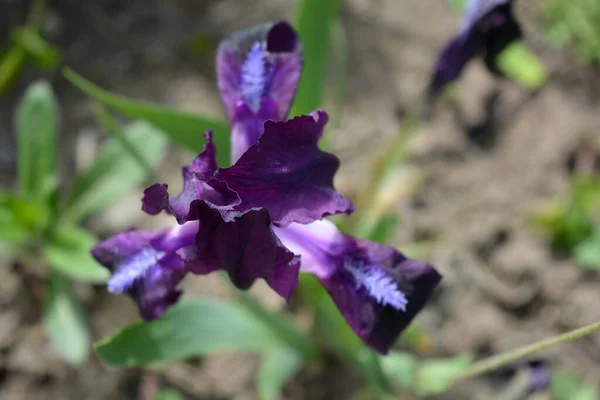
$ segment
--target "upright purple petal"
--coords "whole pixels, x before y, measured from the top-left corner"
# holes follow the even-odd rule
[[[350,200],[336,191],[333,185],[333,178],[339,166],[339,161],[334,155],[320,151],[317,144],[328,118],[324,111],[319,110],[309,116],[302,116],[283,122],[266,121],[265,130],[257,145],[251,146],[232,167],[218,171],[215,176],[241,197],[241,203],[235,208],[241,211],[263,207],[268,210],[274,224],[278,226],[286,226],[293,222],[306,223],[321,219],[325,216],[340,213],[351,213],[354,209]]]
[[[217,168],[215,147],[212,142],[212,130],[204,134],[207,141],[203,152],[197,156],[191,165],[183,168],[183,176],[184,186],[182,192],[176,196],[169,196],[167,184],[155,184],[146,189],[142,201],[142,209],[151,215],[155,215],[164,210],[174,215],[180,224],[199,219],[195,213],[196,208],[194,202],[205,202],[214,208],[220,210],[224,218],[228,219],[232,218],[233,206],[238,205],[240,201],[236,193],[229,189],[225,183],[219,181],[213,177]]]
[[[141,315],[148,320],[157,318],[170,306],[176,302],[181,293],[177,288],[179,283],[185,274],[184,265],[186,260],[178,253],[193,245],[198,227],[197,223],[193,222],[188,224],[170,229],[166,228],[150,232],[143,232],[131,230],[117,234],[98,244],[92,250],[92,254],[98,262],[110,270],[112,275],[108,283],[108,290],[114,293],[126,293],[130,294],[139,307]]]
[[[522,33],[514,17],[512,6],[512,0],[470,0],[466,8],[462,28],[457,37],[453,38],[441,52],[436,62],[428,91],[430,98],[437,96],[447,84],[458,78],[467,63],[478,55],[482,55],[489,70],[495,74],[499,74],[495,61],[497,56],[507,45],[521,37]]]
[[[442,277],[431,265],[410,259],[390,247],[350,237],[340,233],[330,221],[319,221],[308,225],[293,224],[285,228],[275,228],[276,233],[284,245],[301,257],[301,271],[314,274],[329,293],[346,320],[359,337],[373,349],[383,354],[387,353],[401,332],[423,307]]]
[[[225,222],[218,211],[211,208],[204,204],[198,204],[198,213],[201,221],[196,244],[197,251],[196,260],[190,267],[191,271],[198,274],[205,274],[220,269],[226,270],[235,286],[241,289],[248,289],[256,279],[262,278],[280,295],[288,300],[298,283],[299,261],[294,254],[284,247],[271,229],[271,223],[268,212],[263,209],[251,210],[229,222]]]
[[[266,120],[282,120],[286,118],[294,98],[301,72],[303,62],[300,43],[297,34],[287,22],[281,21],[261,25],[234,35],[220,44],[217,55],[217,81],[220,92],[232,130],[232,162],[236,161],[250,145],[255,144],[262,133],[263,125]]]

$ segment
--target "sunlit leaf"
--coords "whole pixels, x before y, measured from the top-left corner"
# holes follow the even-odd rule
[[[288,347],[281,347],[271,351],[264,356],[260,367],[258,381],[258,391],[261,400],[275,400],[280,398],[282,390],[286,382],[290,380],[302,367],[305,361],[302,355],[295,349]]]
[[[522,41],[517,41],[508,45],[496,58],[496,64],[499,70],[507,76],[525,88],[532,89],[536,89],[542,86],[547,81],[547,71],[536,55],[534,55],[528,47]]]
[[[385,373],[403,389],[410,390],[414,389],[415,377],[418,366],[418,362],[415,357],[407,353],[399,352],[392,352],[385,357],[381,357],[382,366]]]
[[[68,362],[74,364],[81,364],[86,360],[90,349],[90,337],[85,320],[82,307],[72,291],[67,280],[57,273],[53,273],[48,283],[45,302],[44,317],[44,321],[49,337],[59,354]]]
[[[583,268],[590,269],[600,269],[600,228],[597,226],[591,236],[575,246],[573,255],[577,263],[581,265]]]
[[[55,68],[60,61],[61,57],[60,51],[51,45],[39,35],[39,34],[33,27],[25,27],[21,28],[15,28],[13,31],[13,40],[20,45],[28,54],[38,67],[46,70]]]
[[[44,196],[54,189],[53,182],[57,182],[56,171],[56,138],[58,107],[50,85],[43,81],[38,81],[29,86],[17,108],[15,119],[18,149],[18,172],[20,188],[24,195],[32,197]]]
[[[144,182],[147,173],[120,143],[115,140],[110,140],[108,144],[103,148],[90,168],[77,178],[72,188],[67,201],[68,205],[63,217],[73,221],[77,221],[96,212],[109,205],[124,195],[138,189],[138,185]],[[166,139],[159,129],[145,122],[136,122],[125,128],[125,134],[130,141],[144,158],[147,164],[154,167],[158,165],[166,152],[167,148]]]
[[[81,228],[65,226],[61,226],[54,231],[44,249],[44,256],[53,269],[70,278],[77,280],[89,282],[102,282],[108,279],[109,275],[108,271],[97,263],[90,254],[91,247],[96,244],[98,240],[92,235]]]
[[[135,323],[96,344],[96,352],[103,361],[111,365],[134,366],[170,360],[184,359],[195,356],[224,351],[254,351],[263,352],[275,349],[282,345],[279,336],[244,308],[235,304],[206,299],[181,302],[169,310],[159,319],[150,323],[142,322]]]
[[[6,93],[14,84],[26,63],[27,53],[21,46],[15,44],[0,56],[0,95]]]
[[[297,14],[297,29],[303,46],[304,66],[297,93],[291,110],[290,117],[307,114],[318,108],[323,106],[328,68],[328,59],[330,50],[332,29],[338,13],[340,0],[303,0],[298,3]]]
[[[159,105],[136,101],[120,95],[109,92],[87,80],[70,69],[66,69],[64,75],[69,81],[81,90],[101,103],[130,118],[142,119],[151,123],[162,130],[173,142],[183,146],[197,153],[202,151],[204,144],[203,132],[210,129],[214,130],[213,140],[217,149],[217,157],[220,165],[225,166],[230,164],[230,142],[228,126],[223,119],[192,114],[169,109]]]

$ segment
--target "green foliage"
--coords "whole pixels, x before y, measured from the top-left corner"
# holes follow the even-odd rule
[[[168,388],[170,389],[162,389],[157,395],[155,399],[156,400],[182,400],[184,399],[176,390],[172,389]]]
[[[384,370],[392,380],[405,390],[418,395],[433,395],[443,393],[453,386],[456,380],[471,364],[474,358],[469,354],[461,354],[452,358],[424,360],[419,360],[410,354],[398,352],[393,352],[381,359]]]
[[[328,67],[328,63],[333,27],[336,20],[340,4],[339,0],[303,0],[298,3],[297,14],[297,23],[296,27],[303,47],[304,59],[304,66],[295,100],[290,113],[290,117],[307,114],[322,106],[325,92]]]
[[[133,146],[138,156],[144,159],[144,165],[140,164],[123,143],[123,139],[110,140],[100,152],[92,166],[76,179],[67,198],[67,204],[63,215],[64,219],[71,221],[78,221],[100,210],[133,190],[147,178],[148,173],[147,168],[156,166],[166,153],[167,142],[161,130],[148,123],[139,121],[127,126],[123,131],[122,135],[127,138],[129,146]]]
[[[141,322],[133,324],[96,344],[96,352],[104,362],[112,365],[135,366],[225,351],[247,351],[264,352],[271,351],[284,344],[276,332],[240,305],[205,299],[198,299],[181,303],[171,308],[159,319],[149,323]]]
[[[260,367],[258,379],[258,391],[261,400],[275,400],[279,398],[282,390],[286,382],[302,368],[305,362],[304,356],[295,349],[287,346],[283,346],[265,354]]]
[[[523,42],[518,41],[508,45],[496,58],[496,64],[499,70],[505,75],[521,86],[528,89],[536,89],[541,87],[547,80],[547,72],[545,68],[539,60]]]
[[[90,337],[85,320],[82,306],[72,292],[68,281],[58,273],[53,273],[47,285],[44,313],[44,320],[47,332],[56,349],[67,362],[74,364],[80,364],[86,361],[90,348]]]
[[[600,3],[596,0],[550,0],[545,7],[545,18],[547,35],[551,43],[559,47],[570,45],[574,47],[578,56],[582,60],[595,63],[600,62]]]
[[[575,176],[572,180],[570,197],[563,201],[550,204],[539,210],[534,215],[533,222],[549,236],[553,249],[566,254],[571,254],[579,249],[580,255],[584,259],[589,258],[589,250],[583,245],[592,235],[595,230],[595,215],[600,207],[600,179],[593,176]]]
[[[18,148],[18,171],[21,193],[25,196],[32,198],[45,197],[49,194],[42,191],[51,190],[56,183],[56,135],[58,107],[51,88],[47,82],[39,81],[31,85],[18,105],[15,117],[15,124]]]
[[[229,129],[226,122],[221,119],[172,110],[153,104],[135,101],[125,97],[106,91],[87,80],[70,69],[66,69],[64,75],[69,81],[85,93],[106,106],[130,118],[142,119],[163,130],[173,142],[188,148],[196,154],[203,150],[204,141],[202,133],[210,129],[214,130],[213,140],[217,149],[217,158],[220,166],[229,165],[230,159]]]
[[[552,373],[550,381],[550,390],[554,400],[597,400],[600,396],[600,392],[596,386],[586,384],[579,378],[569,373],[560,371],[556,371]]]

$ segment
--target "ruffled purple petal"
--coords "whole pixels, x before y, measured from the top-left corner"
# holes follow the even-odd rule
[[[399,335],[423,307],[442,277],[431,265],[407,258],[396,250],[390,247],[351,237],[341,234],[330,221],[319,221],[308,225],[293,224],[288,227],[275,229],[283,244],[301,257],[301,271],[315,274],[329,293],[350,326],[363,341],[379,353],[386,354]]]
[[[428,97],[433,98],[439,94],[447,84],[457,79],[468,62],[479,55],[483,55],[486,65],[491,72],[499,74],[495,61],[497,56],[508,44],[521,37],[522,33],[513,15],[511,0],[471,0],[467,6],[464,17],[463,26],[458,36],[452,40],[448,44],[441,52],[436,62],[428,90]]]
[[[170,229],[162,229],[150,232],[143,232],[131,230],[117,234],[98,244],[92,250],[92,254],[97,261],[111,271],[112,275],[108,283],[108,290],[113,293],[128,293],[138,305],[141,315],[147,320],[158,318],[168,307],[176,302],[181,293],[176,287],[185,275],[185,260],[178,254],[182,250],[194,245],[194,241],[198,227],[198,223],[192,223]]]
[[[306,223],[321,219],[325,216],[341,213],[351,213],[354,209],[350,200],[336,191],[333,185],[333,177],[339,166],[339,161],[334,155],[320,151],[316,144],[321,136],[328,117],[324,111],[319,110],[309,116],[301,116],[285,122],[266,121],[265,130],[258,143],[247,150],[234,166],[217,171],[216,177],[241,196],[241,203],[235,208],[240,211],[263,207],[268,210],[274,224],[278,226],[286,226],[293,222]]]
[[[179,224],[199,219],[195,213],[194,202],[205,202],[222,213],[223,217],[228,220],[238,213],[233,212],[233,207],[239,204],[240,200],[237,194],[228,188],[226,184],[212,177],[217,169],[215,148],[212,142],[212,130],[204,134],[207,141],[203,152],[197,156],[191,165],[183,168],[183,176],[184,186],[180,194],[176,196],[169,196],[167,184],[155,184],[146,189],[142,201],[142,209],[150,215],[155,215],[164,210],[175,216]]]
[[[220,269],[226,270],[235,286],[241,289],[248,289],[256,279],[262,278],[280,295],[288,300],[298,283],[299,261],[294,254],[285,248],[271,229],[271,223],[268,212],[263,209],[251,210],[229,222],[225,222],[217,210],[211,208],[204,204],[199,204],[198,211],[201,221],[196,243],[197,252],[195,262],[189,266],[191,271],[198,274],[205,274]]]

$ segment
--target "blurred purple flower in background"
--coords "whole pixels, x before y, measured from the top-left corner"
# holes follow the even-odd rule
[[[344,235],[325,216],[354,211],[351,201],[334,189],[333,178],[339,167],[338,158],[317,148],[329,116],[321,110],[285,121],[300,77],[302,58],[296,33],[286,21],[264,25],[237,35],[221,44],[217,58],[217,70],[219,86],[231,128],[232,167],[217,168],[211,132],[207,132],[205,149],[183,172],[184,186],[180,195],[170,196],[166,184],[156,184],[145,190],[142,209],[153,216],[164,211],[174,216],[180,225],[152,232],[130,231],[118,234],[97,245],[92,252],[95,258],[113,273],[108,285],[111,292],[130,294],[137,303],[144,318],[150,320],[158,317],[179,298],[178,284],[186,273],[205,274],[221,269],[226,271],[234,285],[241,289],[248,289],[256,279],[264,279],[272,289],[288,301],[298,282],[299,271],[314,274],[328,292],[356,334],[375,350],[385,355],[401,332],[421,309],[441,279],[436,270],[428,264],[408,259],[393,248]]]
[[[507,45],[522,37],[522,32],[513,14],[513,0],[469,0],[464,13],[462,26],[457,36],[449,42],[439,55],[433,72],[428,90],[428,98],[435,98],[447,84],[457,79],[468,62],[478,56],[482,56],[488,69],[497,76],[501,74],[496,65],[496,57]]]

